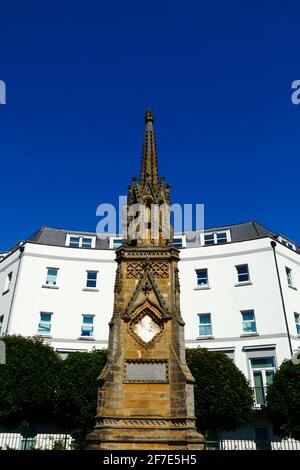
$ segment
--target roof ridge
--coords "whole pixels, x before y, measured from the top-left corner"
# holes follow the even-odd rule
[[[95,234],[96,236],[97,232],[96,231],[86,230],[76,230],[67,228],[53,227],[48,226],[44,226],[43,229],[56,230],[64,232],[69,232],[82,233],[86,233]]]

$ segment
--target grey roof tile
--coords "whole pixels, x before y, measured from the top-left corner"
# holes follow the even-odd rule
[[[28,237],[26,241],[44,245],[59,246],[66,247],[66,238],[67,234],[71,234],[85,236],[96,236],[96,249],[102,250],[105,249],[109,249],[109,237],[115,234],[105,234],[105,239],[98,238],[96,232],[60,229],[47,227],[42,227],[29,237]],[[230,230],[232,242],[237,242],[262,238],[267,237],[277,239],[278,235],[255,221],[254,220],[246,222],[210,228],[206,228],[204,232],[210,232],[226,230]],[[193,247],[200,246],[200,235],[201,231],[189,231],[185,233],[187,237],[187,247]],[[296,251],[300,254],[300,249],[296,244]],[[20,244],[18,243],[9,251],[11,251]],[[175,233],[175,236],[180,234]]]

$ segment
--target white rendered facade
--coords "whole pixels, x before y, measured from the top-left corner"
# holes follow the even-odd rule
[[[180,258],[181,308],[183,317],[186,323],[185,330],[186,343],[188,347],[202,346],[209,349],[223,350],[234,356],[235,364],[248,375],[246,348],[274,347],[277,365],[291,356],[273,252],[271,245],[272,238],[265,237],[256,239],[205,246],[195,246],[181,249]],[[23,245],[23,252],[17,249],[3,259],[0,265],[0,316],[3,316],[1,334],[20,334],[26,336],[37,335],[41,312],[52,313],[50,333],[41,334],[55,349],[90,350],[94,347],[106,348],[108,339],[108,324],[112,316],[114,283],[116,268],[114,249],[74,248],[67,246],[54,246],[27,241]],[[300,337],[297,333],[295,314],[300,313],[300,258],[299,253],[277,242],[276,254],[293,351],[300,345]],[[243,332],[241,312],[254,310],[256,332]],[[94,315],[93,334],[89,337],[81,337],[82,315]],[[199,314],[211,314],[211,334],[199,335]],[[249,277],[247,281],[239,282],[236,266],[247,265]],[[57,269],[56,285],[47,285],[48,269]],[[197,282],[197,270],[207,270],[207,281],[199,286]],[[87,272],[97,272],[96,286],[87,286]],[[292,286],[288,281],[286,268],[291,270]]]
[[[186,347],[204,347],[208,349],[227,353],[244,373],[252,387],[264,388],[276,368],[286,359],[291,359],[291,350],[296,351],[300,345],[300,254],[295,244],[288,246],[282,243],[280,238],[273,235],[235,241],[236,236],[232,236],[232,229],[227,227],[227,242],[205,245],[203,233],[199,238],[200,244],[190,245],[184,238],[180,256],[179,270],[181,289],[181,311],[185,324]],[[89,248],[83,248],[85,233],[81,237],[77,247],[70,247],[70,237],[79,233],[65,231],[64,242],[56,245],[27,240],[20,249],[16,248],[0,262],[0,318],[1,334],[18,334],[29,337],[39,334],[55,349],[64,355],[74,351],[88,351],[94,348],[107,348],[109,324],[112,315],[116,266],[112,239],[107,241],[107,247],[102,249],[96,246],[94,235]],[[257,409],[263,408],[263,391],[257,391]],[[282,292],[282,297],[272,245],[276,239],[275,251]],[[285,315],[288,323],[290,342],[288,337]],[[88,286],[87,279],[91,279],[92,288]],[[200,314],[204,323],[198,323]],[[242,266],[241,276],[237,268]],[[41,328],[47,330],[41,334]]]

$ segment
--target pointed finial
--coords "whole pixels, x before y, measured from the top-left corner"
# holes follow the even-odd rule
[[[149,121],[150,122],[154,123],[154,116],[152,111],[151,108],[148,108],[145,114],[145,123],[146,125]]]
[[[144,137],[143,152],[141,165],[140,182],[143,185],[145,185],[147,181],[151,180],[154,185],[158,185],[158,176],[157,157],[155,137],[153,126],[154,118],[152,110],[149,108],[145,114],[145,123],[146,127]]]

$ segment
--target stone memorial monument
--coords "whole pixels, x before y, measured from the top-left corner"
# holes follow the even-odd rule
[[[196,431],[194,411],[194,380],[186,363],[184,336],[184,323],[180,311],[180,288],[178,268],[179,252],[172,243],[172,234],[169,227],[170,188],[158,174],[156,145],[153,127],[154,118],[151,110],[147,110],[145,117],[146,126],[139,182],[134,176],[128,191],[128,232],[122,246],[117,249],[116,254],[117,270],[114,291],[114,306],[110,329],[107,363],[98,380],[99,386],[96,425],[93,431],[86,436],[86,449],[121,450],[143,449],[150,450],[199,450],[203,448],[204,438]],[[129,207],[135,207],[140,204],[139,221],[134,231],[131,226],[135,222]]]

